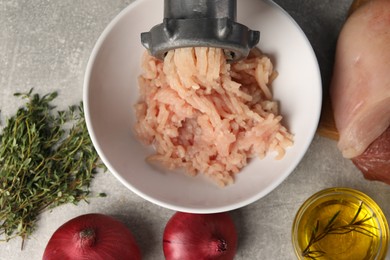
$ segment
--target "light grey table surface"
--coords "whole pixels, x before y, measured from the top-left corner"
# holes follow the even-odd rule
[[[82,100],[83,77],[88,59],[95,42],[110,20],[133,1],[125,0],[0,0],[0,105],[2,121],[13,113],[21,103],[11,95],[17,91],[26,91],[33,87],[39,94],[58,90],[60,97],[56,100],[60,109]],[[300,206],[310,195],[324,188],[341,186],[359,189],[373,198],[382,208],[386,216],[390,216],[390,186],[378,182],[366,181],[351,162],[342,158],[334,141],[316,136],[303,160],[289,177],[278,187],[264,198],[243,208],[231,212],[239,232],[239,244],[236,259],[295,259],[290,237],[292,223],[296,212]],[[41,215],[38,223],[37,230],[25,244],[24,250],[20,251],[21,239],[15,239],[5,243],[0,243],[0,260],[24,259],[41,259],[45,247],[53,232],[62,224],[72,218],[85,213],[98,212],[112,215],[123,221],[130,227],[140,246],[145,259],[164,259],[162,249],[162,235],[165,224],[174,212],[160,207],[142,199],[127,189],[109,173],[99,173],[93,182],[92,190],[106,192],[109,197],[91,199],[89,204],[65,205],[54,209]],[[334,50],[337,37],[351,0],[277,0],[276,2],[288,12],[304,30],[312,44],[320,64],[325,93],[331,76]]]

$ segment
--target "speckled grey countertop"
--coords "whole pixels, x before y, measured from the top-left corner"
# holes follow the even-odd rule
[[[0,105],[2,119],[12,114],[20,103],[11,95],[17,91],[26,91],[33,87],[39,92],[59,91],[58,106],[63,107],[79,102],[82,98],[83,77],[88,59],[95,42],[110,20],[133,1],[125,0],[0,0]],[[316,136],[305,157],[291,175],[276,189],[259,201],[231,213],[234,218],[239,232],[239,246],[236,259],[295,259],[290,237],[293,219],[298,208],[310,195],[324,188],[339,186],[355,188],[364,192],[373,198],[382,208],[386,216],[390,216],[390,186],[377,182],[366,181],[351,162],[342,158],[336,147],[336,143],[322,137]],[[85,213],[98,212],[113,215],[128,225],[139,243],[145,259],[164,259],[162,251],[162,233],[166,222],[174,212],[155,205],[142,199],[127,189],[109,173],[97,174],[92,186],[93,190],[107,193],[108,197],[91,199],[89,204],[65,205],[54,209],[41,215],[36,231],[26,243],[23,251],[20,250],[21,240],[15,239],[5,243],[0,243],[0,260],[27,259],[41,259],[45,247],[52,233],[62,224],[71,218]],[[337,37],[351,0],[300,0],[277,0],[276,2],[288,12],[304,30],[313,46],[319,61],[326,93],[332,69],[333,54]]]

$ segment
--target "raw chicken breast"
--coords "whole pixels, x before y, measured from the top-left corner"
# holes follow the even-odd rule
[[[330,90],[332,104],[336,125],[340,135],[338,146],[345,158],[353,158],[363,154],[370,144],[385,132],[390,124],[390,0],[371,0],[354,12],[347,20],[340,34],[337,47],[334,73]],[[388,151],[389,147],[381,147]]]

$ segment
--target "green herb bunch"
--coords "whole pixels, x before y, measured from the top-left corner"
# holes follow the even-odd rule
[[[18,236],[22,237],[23,241],[33,232],[39,214],[45,210],[66,203],[76,203],[86,199],[90,192],[89,187],[94,174],[102,165],[90,139],[86,127],[82,105],[72,106],[67,110],[57,111],[51,103],[57,96],[56,92],[50,93],[41,97],[39,94],[34,94],[32,89],[27,93],[16,93],[15,95],[27,100],[26,104],[17,110],[16,115],[8,118],[0,136],[0,239],[7,241],[11,238]]]

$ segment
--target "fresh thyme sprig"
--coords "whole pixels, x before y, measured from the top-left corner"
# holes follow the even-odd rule
[[[352,219],[349,223],[345,225],[337,226],[335,222],[341,212],[340,210],[335,213],[329,220],[325,226],[322,231],[319,230],[320,224],[319,220],[316,221],[316,224],[312,231],[310,239],[308,244],[302,252],[302,256],[307,258],[314,259],[325,256],[326,252],[319,250],[311,250],[312,246],[327,236],[332,234],[336,235],[340,235],[347,234],[351,232],[357,232],[367,236],[374,237],[378,236],[368,229],[377,227],[365,223],[374,217],[365,215],[362,219],[358,220],[358,218],[363,207],[363,202],[361,202],[357,211]]]
[[[68,110],[56,111],[51,103],[57,96],[56,92],[50,93],[41,97],[37,94],[33,94],[32,88],[28,93],[16,93],[15,95],[27,100],[26,105],[18,109],[16,114],[8,119],[0,135],[0,240],[7,241],[13,237],[20,236],[23,242],[34,230],[38,215],[47,209],[69,202],[76,204],[80,201],[85,200],[90,193],[89,186],[94,173],[102,165],[90,139],[86,128],[82,104],[75,106],[71,106]]]

